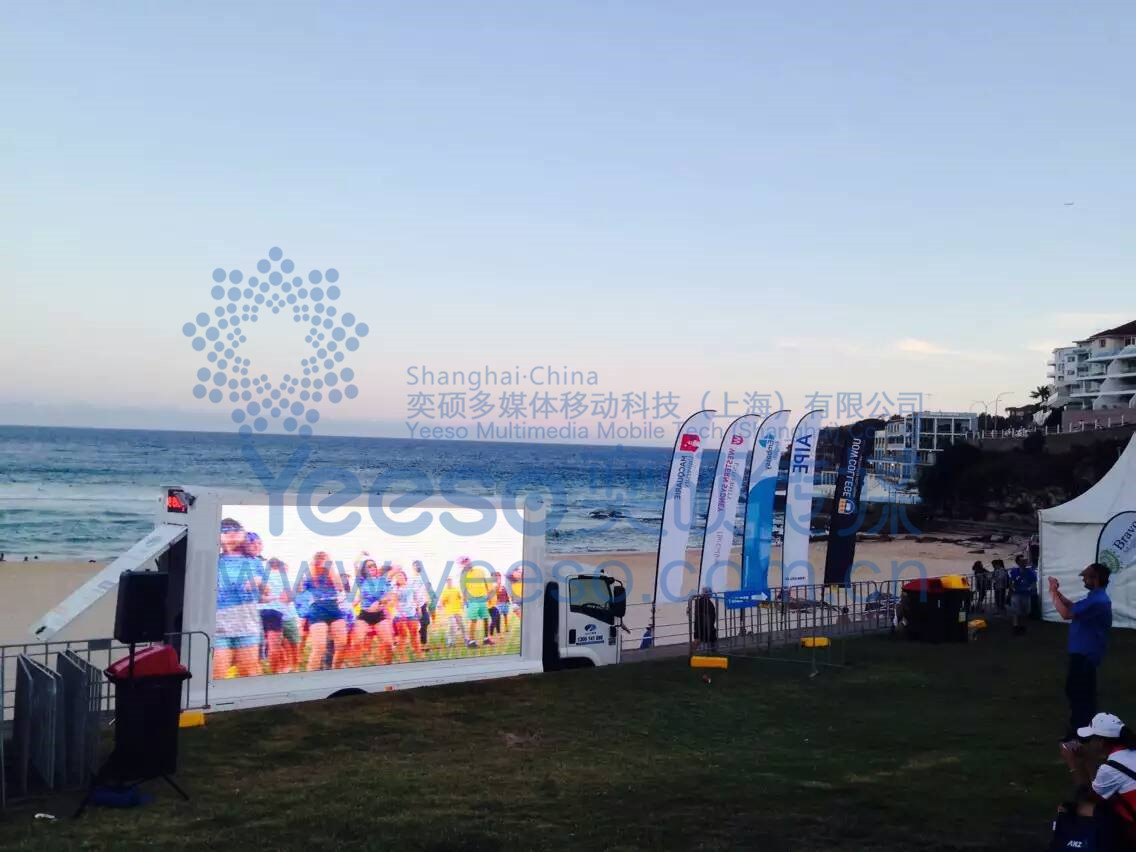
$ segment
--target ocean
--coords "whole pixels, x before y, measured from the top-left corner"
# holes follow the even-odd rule
[[[244,439],[235,434],[221,433],[0,426],[0,550],[8,558],[104,560],[116,556],[151,529],[153,500],[159,486],[172,484],[264,491],[240,450]],[[351,472],[367,490],[378,481],[390,484],[387,490],[445,495],[455,490],[500,495],[539,493],[550,506],[549,552],[650,551],[656,549],[671,448],[503,443],[315,436],[309,439],[313,451],[294,482],[317,468],[331,466]],[[290,436],[255,436],[254,445],[270,471],[281,471],[300,440]],[[717,454],[708,451],[703,454],[697,506],[702,525]],[[700,546],[701,534],[697,521],[690,546]]]

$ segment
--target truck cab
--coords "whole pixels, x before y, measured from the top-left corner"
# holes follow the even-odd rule
[[[621,642],[619,636],[626,607],[626,592],[621,582],[602,573],[580,574],[547,583],[544,590],[544,638],[543,661],[545,671],[612,664],[620,661]]]

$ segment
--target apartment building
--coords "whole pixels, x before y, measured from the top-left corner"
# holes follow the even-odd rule
[[[1136,408],[1136,320],[1120,326],[1099,332],[1072,345],[1055,349],[1048,363],[1047,377],[1050,381],[1051,395],[1046,404],[1050,409],[1060,409],[1069,413],[1093,411],[1097,412]]]
[[[969,412],[937,411],[922,411],[892,418],[876,436],[873,457],[874,471],[878,477],[890,483],[907,484],[917,480],[920,469],[934,464],[937,454],[953,443],[966,441],[977,428],[977,415]]]

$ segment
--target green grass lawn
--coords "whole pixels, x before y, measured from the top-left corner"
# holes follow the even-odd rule
[[[35,810],[69,815],[73,800],[38,801],[16,809],[0,823],[0,847],[29,850],[158,846],[165,848],[321,849],[335,847],[409,850],[650,849],[1043,849],[1054,805],[1067,792],[1068,774],[1056,755],[1063,724],[1064,628],[1034,623],[1023,639],[997,623],[974,644],[928,646],[882,636],[855,640],[848,644],[849,667],[809,679],[807,667],[737,658],[708,685],[682,659],[326,701],[210,716],[206,727],[182,732],[180,781],[193,798],[185,804],[160,782],[147,784],[155,802],[130,812],[91,808],[81,820],[32,821]],[[1102,675],[1102,703],[1125,718],[1136,718],[1136,634],[1116,632]]]

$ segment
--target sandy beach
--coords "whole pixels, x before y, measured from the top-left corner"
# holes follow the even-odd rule
[[[915,537],[901,536],[889,541],[868,540],[858,544],[853,580],[880,581],[969,571],[974,560],[1009,559],[1022,548],[1017,543],[977,544],[957,536],[943,536],[957,541],[917,541]],[[0,562],[0,645],[34,641],[27,628],[101,568],[103,564],[71,561]],[[619,552],[615,553],[547,554],[546,561],[548,575],[572,573],[571,563],[605,567],[605,572],[624,581],[628,590],[627,625],[636,636],[649,621],[654,580],[656,555],[650,552]],[[115,600],[111,593],[65,628],[55,639],[81,639],[106,637],[112,634]],[[659,626],[685,624],[683,603],[659,603],[657,618]],[[810,547],[810,558],[819,575],[823,573],[825,543],[816,541]],[[779,550],[774,548],[770,584],[779,584]],[[683,594],[695,592],[695,572],[684,577]],[[699,552],[691,549],[687,556],[691,566],[698,566]],[[983,554],[969,552],[983,547]]]

